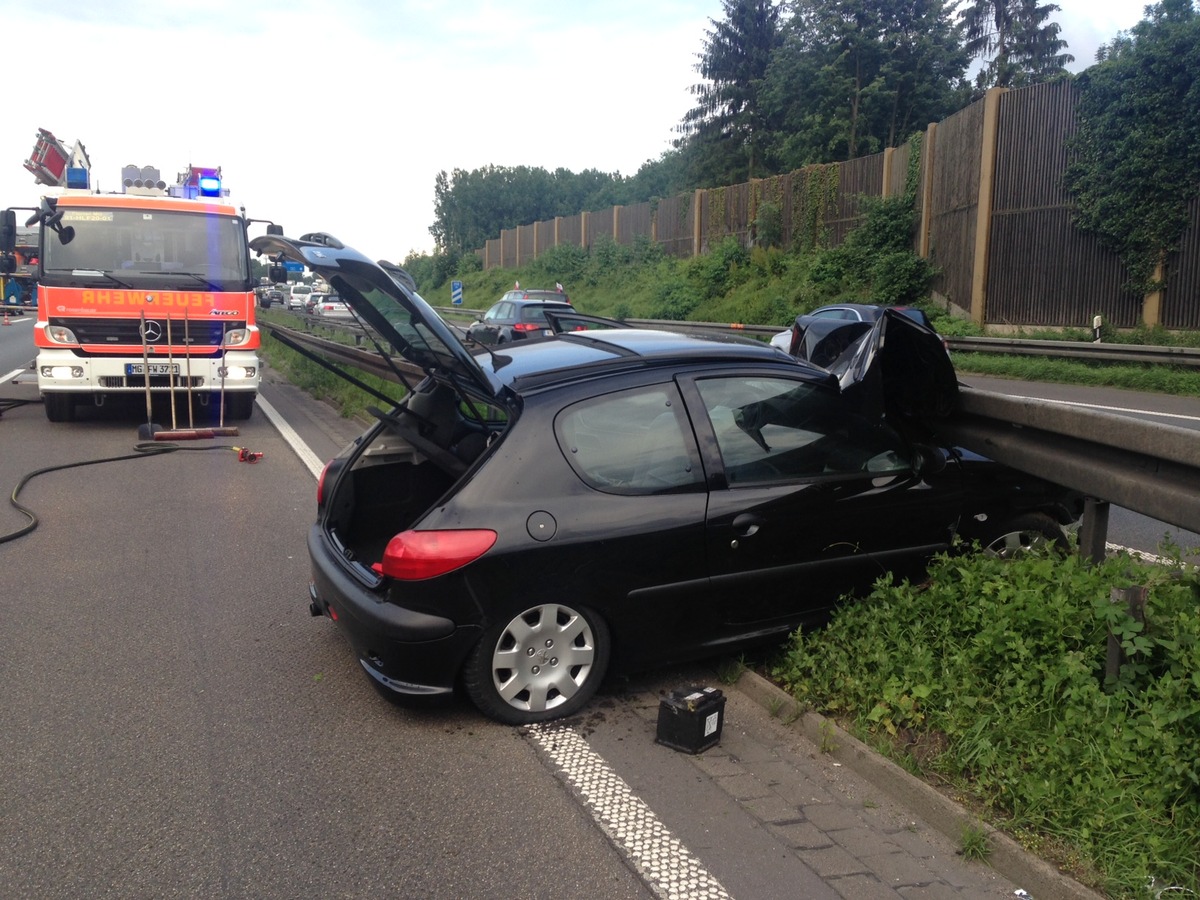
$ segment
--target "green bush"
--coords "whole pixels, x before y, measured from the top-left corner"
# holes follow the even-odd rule
[[[871,292],[875,303],[883,305],[915,305],[927,299],[936,273],[935,268],[925,259],[918,256],[910,250],[904,251],[893,250],[879,255],[871,266]]]

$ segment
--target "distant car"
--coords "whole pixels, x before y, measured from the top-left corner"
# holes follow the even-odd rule
[[[889,309],[898,312],[933,332],[932,323],[922,309],[914,307],[848,303],[825,306],[798,316],[790,329],[778,333],[771,338],[770,344],[786,351],[791,355],[825,366],[833,362],[847,346],[868,330],[870,325],[882,318],[884,311]],[[848,323],[863,323],[861,328],[840,328]]]
[[[313,291],[306,298],[304,304],[304,310],[306,314],[312,314],[316,305],[326,299],[329,295],[324,292]]]
[[[937,419],[957,405],[957,377],[935,334],[890,310],[862,337],[865,351],[840,375],[744,338],[610,327],[576,331],[564,313],[562,334],[473,354],[404,278],[354,250],[268,235],[253,239],[254,249],[302,262],[333,279],[356,315],[427,376],[390,409],[370,409],[376,421],[324,468],[317,487],[317,520],[307,535],[311,570],[309,612],[328,619],[345,635],[368,681],[388,698],[445,699],[461,688],[486,715],[517,726],[574,714],[586,704],[606,674],[737,652],[754,643],[780,639],[851,592],[867,591],[883,573],[918,578],[930,554],[949,549],[957,536],[1015,554],[1027,539],[1065,540],[1061,525],[1077,520],[1082,502],[1075,493],[937,442]],[[909,373],[916,358],[920,378],[891,378],[890,370]]]
[[[498,345],[533,337],[547,337],[555,332],[546,318],[546,311],[569,311],[573,309],[566,294],[555,291],[533,290],[516,290],[508,292],[479,319],[468,328],[467,336],[474,343],[486,345]]]
[[[285,300],[285,295],[283,291],[277,288],[271,287],[260,293],[259,298],[259,303],[262,308],[269,308],[275,304],[283,305]]]
[[[348,305],[336,295],[324,296],[311,310],[312,314],[324,319],[354,319]]]
[[[296,310],[303,311],[309,294],[313,293],[310,285],[296,284],[291,287],[286,307],[290,310]]]

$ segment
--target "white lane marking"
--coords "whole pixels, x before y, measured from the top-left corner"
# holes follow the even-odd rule
[[[582,796],[585,807],[614,844],[624,851],[655,895],[661,898],[684,898],[691,900],[731,900],[731,896],[666,828],[649,808],[588,744],[573,728],[563,725],[533,725],[527,731]]]
[[[24,368],[19,368],[0,378],[0,384],[5,383],[15,378],[28,370]]]
[[[309,470],[315,478],[319,478],[324,466],[324,464],[283,417],[260,393],[257,397],[256,402],[270,421],[279,432],[285,441],[296,453],[302,462]]]
[[[1151,410],[1138,409],[1118,407],[1074,401],[1012,395],[1007,395],[1014,399],[1029,400],[1066,405],[1118,413],[1151,416],[1166,418],[1181,419],[1187,421],[1200,422],[1200,416],[1170,413]]]

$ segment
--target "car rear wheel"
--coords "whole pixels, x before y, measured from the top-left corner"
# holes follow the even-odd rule
[[[473,702],[487,716],[514,725],[534,723],[574,714],[591,699],[603,678],[609,658],[609,633],[602,619],[593,612],[556,603],[547,603],[530,608],[506,622],[498,622],[489,627],[470,655],[464,671],[464,685]]]
[[[1067,547],[1068,539],[1061,527],[1049,516],[1043,513],[1026,513],[1012,518],[1004,522],[981,543],[985,553],[1005,559],[1018,558],[1030,552],[1052,548],[1061,550]]]

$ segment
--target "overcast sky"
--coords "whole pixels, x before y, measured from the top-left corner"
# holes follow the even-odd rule
[[[0,134],[0,206],[34,206],[41,190],[23,166],[42,127],[70,148],[79,139],[91,157],[93,189],[117,190],[122,165],[157,166],[168,183],[189,164],[221,167],[232,200],[251,216],[280,222],[289,236],[321,229],[370,255],[398,262],[412,250],[430,252],[436,173],[494,165],[597,170],[628,175],[666,151],[692,99],[688,92],[711,19],[722,16],[721,0],[453,0],[341,0],[337,4],[307,0],[111,0],[71,4],[0,0],[5,49],[5,109]],[[1057,21],[1080,70],[1091,64],[1097,47],[1143,18],[1138,0],[1058,0]]]

